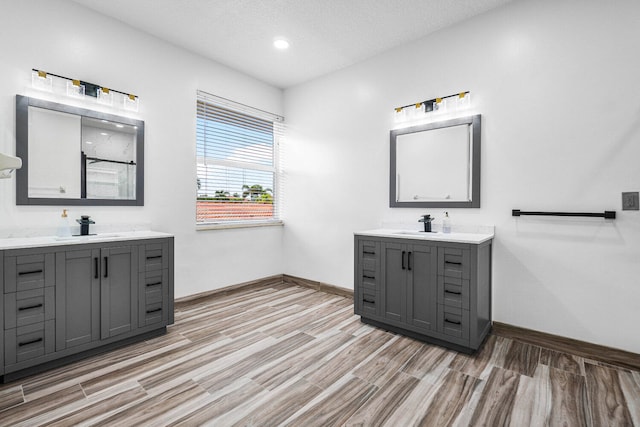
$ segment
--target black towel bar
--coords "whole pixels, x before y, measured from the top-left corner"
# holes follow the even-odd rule
[[[582,217],[598,217],[608,219],[616,219],[616,211],[604,211],[604,213],[573,212],[555,212],[533,211],[522,211],[518,209],[512,209],[512,216],[525,216],[523,215],[532,216],[559,216]]]

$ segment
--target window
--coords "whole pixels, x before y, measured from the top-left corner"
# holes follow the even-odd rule
[[[197,98],[197,126],[196,133],[197,145],[197,181],[196,224],[200,226],[215,224],[232,225],[236,224],[245,225],[279,221],[277,189],[278,185],[277,161],[278,146],[283,130],[282,117],[256,109],[199,91]]]

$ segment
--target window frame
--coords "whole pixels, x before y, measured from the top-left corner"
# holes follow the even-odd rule
[[[225,168],[234,168],[242,170],[261,172],[268,172],[273,174],[273,182],[271,190],[273,211],[271,217],[253,218],[231,218],[209,219],[205,221],[198,221],[198,204],[200,200],[200,189],[197,185],[195,198],[196,206],[196,230],[225,229],[284,225],[281,216],[281,200],[280,183],[281,179],[280,162],[280,146],[284,131],[284,117],[221,97],[199,90],[196,97],[196,160],[195,164],[196,170],[196,182],[200,182],[201,176],[199,172],[201,167],[212,166],[219,166]],[[200,144],[206,144],[206,140],[201,138],[199,126],[200,119],[206,119],[201,113],[201,103],[205,103],[213,111],[221,112],[227,110],[246,117],[250,120],[259,120],[272,122],[272,139],[271,165],[222,159],[207,158],[206,156],[199,156]],[[213,200],[209,203],[220,203]]]

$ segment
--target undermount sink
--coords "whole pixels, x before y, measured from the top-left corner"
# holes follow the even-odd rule
[[[122,237],[118,234],[112,233],[105,233],[101,234],[79,235],[74,235],[66,237],[56,237],[55,239],[60,241],[75,240],[93,239],[102,238],[100,239],[109,238],[113,238]]]
[[[440,232],[434,231],[429,232],[419,231],[415,231],[399,230],[401,231],[396,231],[392,233],[394,234],[413,235],[428,235],[437,234]]]

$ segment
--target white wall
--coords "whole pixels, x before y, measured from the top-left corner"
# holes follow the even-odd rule
[[[282,227],[195,232],[195,96],[199,89],[282,115],[282,94],[280,90],[192,54],[65,0],[1,0],[0,5],[0,124],[0,152],[15,154],[15,94],[30,94],[30,69],[35,68],[133,93],[140,97],[139,117],[145,121],[145,207],[70,207],[71,219],[87,213],[100,225],[150,224],[154,230],[169,232],[175,235],[176,261],[176,296],[182,296],[282,273]],[[0,181],[0,229],[5,233],[19,234],[26,229],[55,227],[62,208],[41,206],[15,206],[15,178]]]
[[[621,191],[640,191],[640,55],[640,3],[632,0],[611,2],[575,0],[526,0],[513,3],[370,60],[284,92],[289,135],[284,149],[286,194],[284,246],[284,272],[348,288],[353,286],[353,231],[378,227],[384,222],[403,222],[417,226],[417,218],[426,211],[442,218],[442,209],[392,209],[388,208],[389,130],[394,126],[392,114],[394,107],[470,89],[475,110],[482,115],[482,208],[449,210],[454,224],[496,224],[493,267],[493,320],[640,353],[640,339],[636,330],[640,322],[640,212],[621,210]],[[618,210],[615,222],[602,219],[511,217],[512,208],[528,210],[591,211]]]

